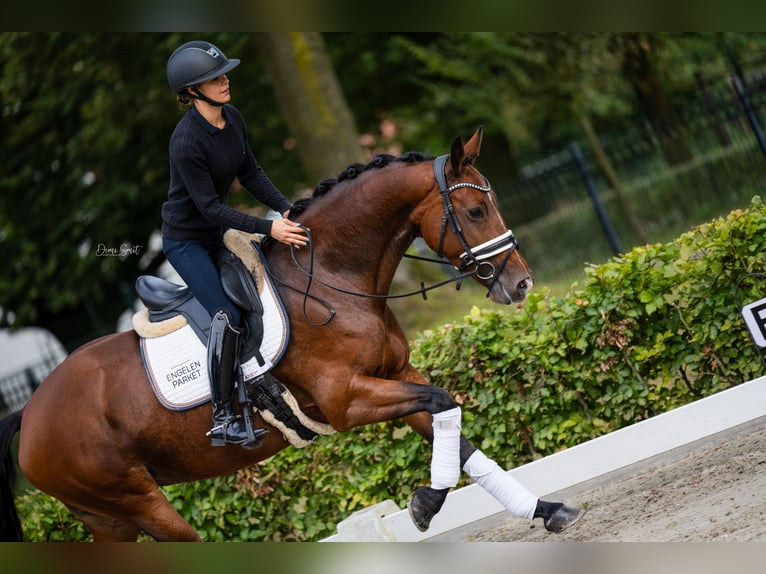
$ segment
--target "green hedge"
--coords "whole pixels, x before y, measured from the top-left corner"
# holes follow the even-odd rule
[[[438,333],[427,333],[416,341],[417,364],[433,366],[425,372],[434,383],[443,385],[465,400],[464,430],[480,437],[481,446],[508,465],[518,465],[762,375],[763,368],[734,302],[734,286],[746,273],[766,271],[766,210],[758,197],[747,211],[738,211],[684,234],[673,243],[642,246],[603,265],[587,268],[583,286],[574,286],[565,298],[551,298],[544,292],[535,294],[515,313],[476,310],[463,324],[443,327]],[[743,282],[742,301],[766,295],[766,283]],[[460,357],[454,357],[454,349],[464,349]]]
[[[463,433],[506,468],[519,465],[762,375],[764,370],[734,303],[734,285],[747,273],[766,271],[766,209],[757,196],[749,207],[689,231],[672,243],[643,246],[600,266],[588,267],[582,285],[575,284],[565,297],[553,297],[542,288],[517,309],[472,310],[463,322],[423,333],[412,343],[412,361],[435,383],[449,389],[464,408]],[[335,532],[335,524],[352,512],[388,498],[403,506],[416,486],[428,483],[430,450],[407,426],[393,421],[322,439],[304,450],[288,449],[265,462],[231,476],[164,488],[172,503],[207,540],[316,540]],[[26,535],[31,540],[88,539],[83,529],[55,500],[34,491],[18,498]],[[763,297],[766,285],[753,281],[743,283],[742,302]]]

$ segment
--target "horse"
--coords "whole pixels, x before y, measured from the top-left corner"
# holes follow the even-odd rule
[[[432,445],[431,485],[416,488],[408,505],[414,525],[425,531],[463,469],[481,453],[460,433],[460,409],[446,390],[433,385],[409,363],[408,340],[386,301],[395,271],[412,242],[419,237],[444,260],[485,286],[490,300],[502,305],[521,302],[533,284],[531,272],[498,209],[495,191],[474,165],[482,144],[481,128],[464,144],[456,137],[448,154],[435,158],[412,152],[397,157],[381,154],[367,165],[353,164],[331,184],[319,185],[312,198],[298,201],[290,216],[311,232],[309,248],[295,249],[273,241],[262,247],[290,321],[289,345],[271,373],[291,391],[304,414],[341,432],[378,422],[402,419]],[[0,453],[3,463],[0,485],[0,539],[24,539],[14,499],[15,466],[10,453],[11,439],[19,432],[18,465],[30,484],[64,503],[91,532],[93,541],[135,541],[142,531],[157,541],[202,541],[199,535],[172,506],[159,487],[229,474],[268,458],[289,446],[285,437],[253,410],[252,423],[271,431],[254,450],[232,445],[212,447],[206,433],[210,423],[209,405],[176,412],[161,405],[150,389],[139,352],[139,336],[132,330],[104,336],[80,347],[55,368],[23,408],[0,421]],[[547,529],[557,532],[572,525],[583,511],[535,499],[522,512],[530,518],[543,517]],[[492,461],[483,456],[479,470],[465,471],[506,505],[508,484],[486,484]],[[526,494],[521,485],[511,484],[510,490]]]

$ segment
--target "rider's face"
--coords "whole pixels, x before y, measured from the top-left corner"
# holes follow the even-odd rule
[[[231,99],[229,87],[229,79],[225,74],[197,85],[197,89],[204,95],[214,101],[221,103],[227,103]]]

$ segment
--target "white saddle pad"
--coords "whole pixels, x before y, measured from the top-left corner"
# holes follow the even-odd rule
[[[161,336],[140,339],[140,347],[147,375],[158,400],[167,408],[173,410],[186,410],[207,402],[211,398],[207,368],[207,350],[190,325],[186,325]],[[289,334],[288,318],[271,282],[270,278],[266,276],[260,292],[261,299],[264,309],[263,321],[264,327],[263,339],[260,350],[266,364],[260,367],[254,357],[240,365],[245,380],[269,371],[279,361],[285,350]]]

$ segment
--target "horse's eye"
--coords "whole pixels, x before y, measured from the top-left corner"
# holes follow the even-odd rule
[[[468,216],[472,219],[479,220],[477,219],[482,219],[484,215],[484,210],[480,207],[476,207],[468,210]]]

